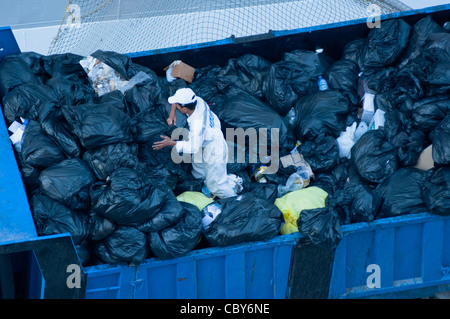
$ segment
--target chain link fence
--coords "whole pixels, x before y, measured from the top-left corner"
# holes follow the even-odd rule
[[[374,4],[381,15],[411,9],[397,0],[246,0],[95,0],[69,0],[58,32],[49,49],[49,54],[64,53],[73,53],[83,55],[88,55],[97,50],[114,51],[121,53],[138,52],[200,43],[225,39],[231,36],[240,37],[266,33],[270,30],[286,30],[369,17]]]

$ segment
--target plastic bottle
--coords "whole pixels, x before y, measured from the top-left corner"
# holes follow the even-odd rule
[[[319,76],[318,81],[319,90],[322,91],[328,90],[328,85],[326,80],[321,76]]]

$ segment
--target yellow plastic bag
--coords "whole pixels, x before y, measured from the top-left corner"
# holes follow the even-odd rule
[[[313,186],[294,191],[287,194],[282,197],[276,199],[274,204],[281,210],[284,216],[285,223],[280,232],[283,235],[293,233],[298,231],[297,221],[302,210],[320,208],[326,206],[325,201],[328,195],[329,194],[320,188]]]
[[[201,192],[187,191],[177,196],[178,201],[186,202],[194,205],[198,207],[200,211],[204,209],[203,208],[209,204],[214,202],[215,201],[211,198],[208,197]]]

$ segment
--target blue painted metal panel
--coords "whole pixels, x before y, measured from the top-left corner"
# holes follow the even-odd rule
[[[0,27],[0,62],[7,55],[19,53],[20,51],[19,47],[10,27]]]
[[[329,297],[334,298],[403,297],[414,296],[412,297],[426,296],[438,291],[448,290],[450,286],[450,275],[447,271],[449,264],[450,246],[444,240],[444,234],[450,233],[450,216],[444,217],[422,213],[378,220],[370,223],[361,223],[343,226],[344,238],[337,248],[333,268]],[[374,272],[368,272],[367,267],[373,263],[380,267],[380,288],[369,288],[367,284],[368,277]]]
[[[140,283],[135,281],[136,267],[118,266],[101,265],[99,266],[93,266],[88,268],[85,272],[87,276],[86,295],[86,299],[130,299],[134,298],[134,292],[135,286]]]
[[[25,189],[13,151],[9,135],[4,118],[1,115],[0,124],[0,154],[2,154],[0,161],[0,205],[1,209],[0,220],[0,244],[6,242],[15,241],[19,242],[31,238],[36,237],[37,235],[26,195]],[[6,55],[19,53],[20,51],[10,27],[2,27],[0,30],[0,62]]]
[[[137,267],[111,267],[106,266],[86,267],[85,272],[87,276],[86,298],[119,298],[130,297],[138,299],[156,298],[173,299],[199,299],[285,298],[286,294],[291,255],[296,235],[287,235],[277,237],[269,241],[246,243],[224,248],[211,248],[194,251],[183,257],[169,260],[148,259]]]

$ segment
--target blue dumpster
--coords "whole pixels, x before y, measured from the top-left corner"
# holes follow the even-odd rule
[[[344,236],[335,251],[324,253],[309,245],[300,233],[278,236],[268,241],[245,243],[223,248],[207,248],[193,251],[185,256],[170,260],[148,259],[138,266],[97,265],[83,268],[84,282],[77,297],[96,299],[113,298],[129,299],[136,298],[266,298],[300,298],[305,295],[314,298],[411,298],[432,295],[437,292],[450,290],[450,218],[424,213],[382,219],[367,223],[359,223],[342,226]],[[266,34],[239,39],[233,38],[208,43],[150,51],[128,53],[135,62],[159,71],[174,60],[182,60],[199,68],[211,64],[222,64],[229,59],[248,53],[257,54],[271,61],[277,61],[283,52],[301,48],[311,50],[322,48],[332,57],[337,59],[345,44],[355,39],[365,37],[369,31],[365,19],[361,19],[293,30],[273,31]],[[0,121],[2,155],[0,170],[0,195],[2,215],[20,220],[16,225],[11,219],[0,220],[0,227],[6,227],[13,236],[24,233],[25,235],[0,242],[0,253],[8,253],[16,244],[27,250],[39,250],[35,245],[40,239],[36,234],[4,121]],[[402,18],[411,25],[429,14],[436,22],[443,24],[450,16],[450,4],[423,9],[396,13],[380,17],[382,21],[393,18]],[[305,294],[306,287],[314,283],[314,277],[308,278],[305,269],[315,266],[307,254],[316,254],[323,267],[322,276],[316,292]],[[9,28],[0,28],[0,57],[17,52],[18,48]],[[47,296],[55,297],[55,291],[64,287],[67,276],[67,265],[77,259],[76,252],[70,254],[66,261],[53,271],[58,273],[60,284],[53,286],[54,294],[46,286]],[[54,236],[58,242],[64,239],[64,245],[53,249],[74,249],[69,234]],[[371,281],[372,276],[379,276],[380,285],[373,287]],[[44,280],[42,285],[47,286],[49,280]]]

